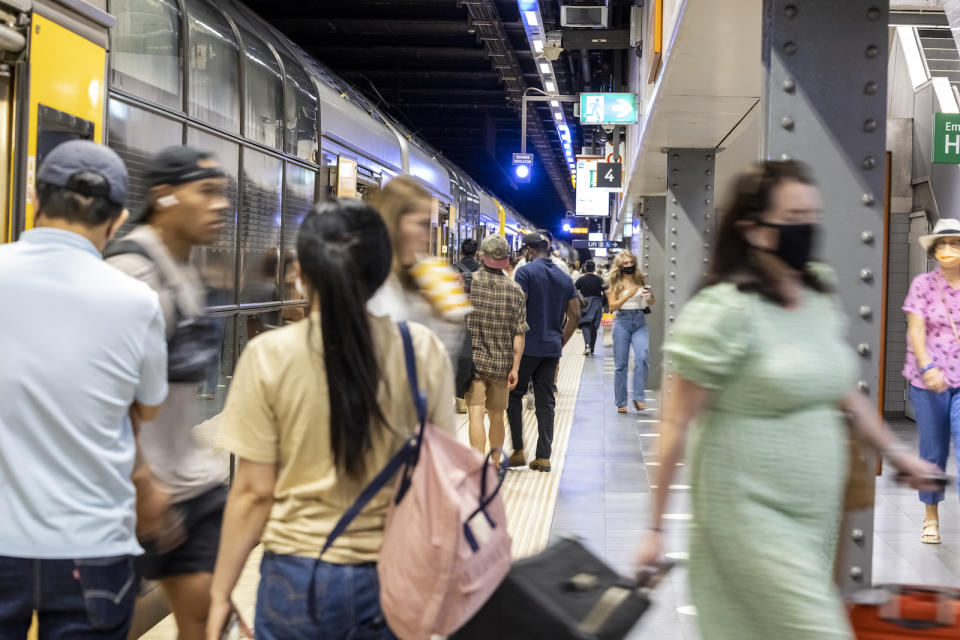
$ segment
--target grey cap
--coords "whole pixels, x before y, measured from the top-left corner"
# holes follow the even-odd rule
[[[56,146],[43,161],[37,173],[36,179],[38,183],[44,183],[76,191],[84,195],[104,197],[115,204],[123,206],[127,193],[127,171],[121,158],[111,148],[86,140],[72,140]],[[70,181],[76,174],[88,171],[101,175],[106,181],[102,192],[85,183],[75,184]]]
[[[488,235],[481,242],[480,249],[482,261],[489,267],[495,269],[505,269],[509,263],[509,245],[504,237],[497,235]]]

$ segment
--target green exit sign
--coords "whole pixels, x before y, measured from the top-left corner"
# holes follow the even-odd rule
[[[580,120],[583,125],[617,124],[635,124],[637,120],[636,93],[580,93]]]
[[[933,136],[933,163],[960,164],[960,113],[936,113],[935,118]]]

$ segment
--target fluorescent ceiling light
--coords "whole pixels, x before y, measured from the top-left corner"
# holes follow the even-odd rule
[[[550,103],[551,106],[555,108],[559,108],[560,104],[559,105],[559,101],[555,100],[551,100]]]
[[[533,47],[536,52],[542,52],[543,48],[544,45],[542,40],[538,39],[534,39],[533,42]]]
[[[545,88],[548,92],[553,93],[556,91],[556,86],[554,82],[548,80],[544,84]]]
[[[547,74],[552,73],[552,67],[550,63],[546,62],[541,62],[539,65],[541,72]]]
[[[563,118],[563,114],[559,111],[554,113],[554,116],[556,120],[562,120]]]
[[[535,27],[539,25],[537,11],[533,11],[527,10],[529,11],[524,11],[526,21],[530,26]]]

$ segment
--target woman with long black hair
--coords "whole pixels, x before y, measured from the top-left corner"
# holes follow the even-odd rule
[[[418,422],[408,387],[401,335],[394,321],[369,315],[366,303],[391,271],[391,240],[378,212],[360,201],[342,200],[319,205],[305,217],[297,239],[298,260],[312,306],[309,318],[252,339],[239,360],[222,421],[220,444],[237,456],[237,467],[224,518],[224,531],[214,576],[207,638],[216,640],[231,611],[230,596],[250,551],[261,541],[264,547],[254,632],[258,640],[313,638],[392,639],[380,609],[376,568],[390,493],[388,489],[372,500],[321,559],[317,557],[334,525],[364,487],[401,446]],[[428,422],[453,431],[452,368],[438,338],[423,326],[410,324],[416,359],[428,406]]]

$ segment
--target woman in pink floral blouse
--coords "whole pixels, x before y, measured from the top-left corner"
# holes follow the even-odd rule
[[[933,234],[920,237],[919,242],[938,263],[938,268],[915,277],[903,306],[908,318],[908,352],[903,372],[910,385],[910,398],[914,407],[919,435],[919,451],[921,457],[945,470],[952,436],[956,454],[960,460],[960,220],[942,219],[936,223]],[[927,507],[922,529],[921,542],[929,544],[940,544],[938,504],[945,498],[943,492],[920,491],[919,498]]]

